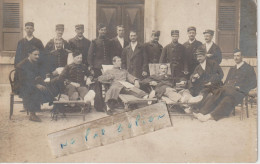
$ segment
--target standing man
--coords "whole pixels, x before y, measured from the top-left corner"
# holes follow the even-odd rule
[[[76,36],[73,38],[69,40],[69,46],[72,52],[79,51],[82,55],[82,63],[86,65],[88,65],[88,60],[87,62],[88,57],[88,53],[90,45],[90,40],[86,39],[83,34],[84,32],[84,26],[83,24],[79,24],[75,26],[75,28]]]
[[[118,27],[117,25],[117,34],[118,34],[115,38],[111,39],[112,49],[112,54],[113,58],[115,56],[121,57],[121,55],[124,47],[125,48],[129,43],[128,41],[124,39],[125,31],[125,30],[123,25],[119,25]]]
[[[144,46],[137,42],[137,33],[134,31],[130,31],[130,43],[127,47],[123,49],[122,56],[122,68],[125,69],[131,74],[139,79],[143,79],[146,75],[147,76],[148,69],[147,56],[146,57]]]
[[[201,42],[196,40],[195,35],[196,37],[196,28],[192,26],[187,29],[187,33],[189,38],[189,40],[183,44],[185,48],[185,54],[188,65],[188,70],[189,74],[187,75],[187,79],[189,79],[191,74],[195,71],[194,70],[199,63],[198,62],[196,56],[196,51],[202,44]]]
[[[47,52],[51,52],[53,50],[57,49],[54,42],[55,39],[61,39],[63,42],[63,49],[70,49],[69,46],[68,42],[62,38],[64,31],[64,24],[57,24],[56,27],[56,36],[52,39],[46,44],[45,49]]]
[[[144,44],[145,51],[147,55],[148,64],[151,63],[159,63],[160,58],[162,51],[163,48],[161,44],[159,44],[160,31],[153,30],[151,36],[151,41]]]
[[[172,30],[171,33],[172,38],[172,42],[165,47],[163,48],[161,57],[160,58],[160,63],[170,63],[171,71],[172,76],[173,76],[175,84],[176,83],[178,83],[182,81],[186,81],[186,77],[184,77],[188,74],[187,61],[187,60],[185,56],[185,47],[179,43],[178,44],[179,34],[179,30]]]
[[[213,95],[208,99],[205,102],[203,106],[200,110],[198,114],[193,114],[201,121],[207,121],[211,119],[216,120],[216,121],[224,117],[225,117],[229,116],[232,110],[234,110],[235,106],[240,103],[241,103],[242,99],[249,93],[249,91],[257,86],[256,74],[253,67],[243,61],[243,57],[241,52],[239,49],[235,49],[234,52],[234,58],[236,65],[230,69],[224,84],[225,85],[215,90]]]
[[[222,59],[222,54],[220,49],[218,45],[215,44],[212,40],[214,35],[214,31],[212,30],[205,30],[205,32],[203,32],[205,40],[205,43],[202,45],[205,50],[206,50],[206,54],[207,58],[208,58],[215,61],[219,64],[221,63]]]
[[[92,69],[94,72],[96,77],[100,76],[102,73],[101,71],[103,63],[105,65],[111,65],[112,63],[111,45],[111,41],[106,37],[107,29],[105,25],[103,24],[99,24],[97,29],[99,34],[98,38],[92,40],[89,50],[88,55],[88,62],[90,69]]]
[[[15,68],[19,62],[28,57],[29,51],[31,48],[33,46],[39,49],[40,53],[44,48],[44,47],[41,40],[40,40],[33,36],[33,32],[35,31],[34,27],[34,23],[32,22],[28,22],[26,23],[25,24],[25,30],[26,34],[25,38],[21,39],[18,43],[16,53],[14,64]]]

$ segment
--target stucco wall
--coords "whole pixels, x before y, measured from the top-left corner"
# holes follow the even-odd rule
[[[155,13],[156,19],[156,28],[161,30],[161,42],[163,46],[164,46],[171,41],[170,32],[173,29],[180,30],[180,37],[179,42],[184,43],[187,39],[187,27],[192,26],[197,27],[197,40],[204,41],[202,32],[206,29],[212,29],[216,32],[216,11],[217,7],[216,0],[156,0],[156,9]]]
[[[44,45],[55,35],[55,24],[64,24],[65,26],[64,39],[69,39],[75,36],[75,24],[85,24],[85,36],[88,36],[88,29],[87,31],[88,23],[88,18],[89,0],[24,0],[24,22],[31,21],[35,23],[35,34],[34,32],[35,37],[40,38]]]

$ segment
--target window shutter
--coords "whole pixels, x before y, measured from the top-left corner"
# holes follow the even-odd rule
[[[3,0],[2,7],[3,16],[2,23],[2,37],[3,35],[2,46],[4,51],[15,51],[17,46],[18,41],[21,39],[22,35],[22,1],[16,0]]]
[[[221,49],[223,53],[223,57],[228,57],[232,55],[233,49],[237,47],[238,45],[238,24],[239,16],[238,12],[239,8],[238,1],[236,0],[219,0],[218,9],[218,23],[217,21],[218,27],[217,25],[218,31],[217,38],[217,42]]]

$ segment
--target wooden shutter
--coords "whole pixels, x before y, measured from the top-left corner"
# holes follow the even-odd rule
[[[220,47],[223,54],[223,57],[229,57],[231,56],[234,49],[238,47],[238,33],[239,23],[238,25],[239,17],[239,5],[238,0],[219,0],[218,3],[217,25],[217,42]]]
[[[20,0],[2,0],[1,3],[2,12],[1,33],[2,37],[1,44],[1,50],[4,51],[15,51],[17,46],[18,41],[22,38],[22,26],[23,22],[22,21],[22,1]]]

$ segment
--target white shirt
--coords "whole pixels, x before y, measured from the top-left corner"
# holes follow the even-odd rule
[[[194,41],[189,40],[190,45],[191,44],[197,39],[192,40]]]
[[[34,36],[28,37],[29,36],[24,37],[29,41],[32,39],[33,39]]]
[[[206,43],[206,47],[207,53],[213,44],[212,40],[210,43]]]
[[[240,62],[240,63],[236,65],[237,69],[239,69],[244,63],[244,61]]]
[[[117,37],[120,43],[122,48],[124,47],[124,38],[120,38],[118,35]]]
[[[82,40],[83,39],[83,35],[82,37],[78,37],[79,40]]]
[[[205,59],[203,63],[200,63],[201,66],[204,71],[206,67],[206,61]]]
[[[133,43],[132,41],[131,43],[131,47],[133,51],[134,51],[137,45],[137,42]]]

